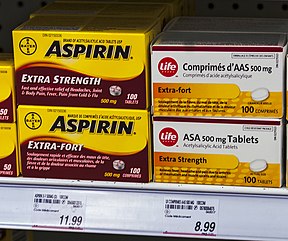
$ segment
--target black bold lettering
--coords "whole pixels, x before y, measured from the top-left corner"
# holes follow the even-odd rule
[[[132,133],[134,124],[133,122],[129,122],[128,125],[123,121],[120,121],[119,124],[118,133],[116,134],[124,134],[122,133],[130,134]]]
[[[96,45],[95,48],[93,58],[99,58],[97,57],[104,58],[105,58],[105,55],[104,54],[106,50],[106,47],[103,45]]]
[[[57,57],[61,57],[61,51],[60,42],[58,41],[54,41],[49,48],[45,55],[45,57],[50,57],[50,55],[56,55]]]
[[[110,126],[110,122],[108,121],[99,121],[97,131],[97,133],[101,134],[103,132],[106,134],[110,133],[109,132],[108,130]]]
[[[80,120],[78,126],[78,130],[76,131],[82,133],[83,131],[84,130],[89,128],[90,126],[90,121],[88,120]]]
[[[66,57],[68,58],[72,57],[73,51],[73,44],[66,44],[63,46],[63,50],[62,57]]]
[[[122,46],[116,46],[114,58],[120,58],[121,55],[123,59],[128,59],[128,58],[130,54],[130,50],[131,46],[125,46],[125,48],[124,50]]]
[[[74,51],[73,58],[78,58],[79,56],[79,54],[84,54],[86,50],[86,49],[85,45],[80,44],[76,44],[75,47]]]
[[[56,120],[53,124],[49,131],[52,132],[54,132],[56,129],[60,129],[60,131],[65,132],[66,128],[65,127],[65,121],[64,116],[58,116]]]

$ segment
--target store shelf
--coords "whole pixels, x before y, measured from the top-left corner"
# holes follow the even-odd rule
[[[146,184],[134,183],[122,183],[50,179],[18,178],[6,178],[0,177],[0,228],[35,230],[62,231],[84,233],[94,233],[140,235],[171,237],[179,237],[217,239],[254,240],[288,240],[288,188],[265,188],[201,185],[150,183]],[[234,16],[257,17],[287,17],[288,11],[288,1],[272,0],[268,1],[228,0],[195,0],[195,14],[199,16]],[[28,18],[31,12],[54,0],[36,1],[0,0],[0,52],[12,52],[11,30]],[[73,201],[83,202],[83,206],[75,210],[64,205],[56,206],[41,203],[37,204],[43,209],[51,210],[51,212],[41,211],[34,211],[36,206],[35,194],[46,194],[67,196]],[[205,201],[214,209],[215,213],[211,214],[194,210],[195,205],[189,205],[192,209],[175,209],[165,208],[166,200],[193,201]],[[204,224],[215,223],[215,228],[207,235],[195,230],[195,225],[198,221],[202,222],[200,229],[205,229]],[[64,222],[68,215],[82,218],[80,225],[70,225]],[[165,217],[168,213],[175,217]]]
[[[150,183],[148,184],[100,182],[25,178],[1,178],[0,193],[1,197],[0,204],[0,228],[83,232],[92,233],[131,234],[161,236],[194,237],[225,239],[258,240],[287,240],[288,216],[288,190],[284,188],[257,188],[199,185]],[[45,214],[46,219],[41,219],[42,212],[34,212],[36,194],[62,195],[69,197],[68,199],[82,201],[84,205],[79,212],[61,208],[55,204],[51,204],[47,209],[55,207],[58,212]],[[199,212],[189,209],[187,203],[177,209],[165,208],[166,200],[179,200],[202,201],[206,201],[206,207],[213,207],[214,214]],[[74,215],[83,217],[83,221],[80,226],[73,229],[68,225],[60,225],[60,215]],[[204,231],[204,223],[215,223],[215,229],[208,236],[195,231],[195,224],[199,220]],[[40,203],[39,208],[47,207],[47,204]],[[177,215],[169,218],[164,216],[172,211],[170,216]]]

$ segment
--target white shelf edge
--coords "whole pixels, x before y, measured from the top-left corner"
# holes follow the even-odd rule
[[[66,231],[93,233],[137,235],[201,238],[205,238],[187,234],[168,234],[164,232],[167,227],[173,230],[173,226],[165,226],[164,219],[164,201],[168,198],[174,199],[215,200],[219,201],[219,212],[218,233],[216,237],[207,237],[213,239],[269,240],[288,240],[287,226],[288,208],[288,188],[264,188],[206,185],[175,184],[163,183],[123,183],[50,179],[30,178],[19,177],[15,178],[4,178],[0,177],[0,212],[1,216],[0,223],[0,228],[25,229],[29,230]],[[35,193],[61,193],[78,197],[87,197],[86,216],[86,223],[85,230],[61,230],[52,227],[42,228],[33,228],[33,197]],[[191,211],[187,210],[187,214],[191,216]]]
[[[210,193],[225,194],[234,194],[261,195],[284,196],[288,196],[288,188],[284,187],[278,188],[254,187],[234,186],[226,186],[198,184],[189,184],[167,183],[158,183],[154,182],[146,183],[113,182],[95,181],[80,180],[58,179],[50,179],[18,177],[14,178],[8,177],[0,177],[0,186],[15,185],[19,188],[23,188],[27,186],[41,187],[42,186],[53,188],[72,189],[84,189],[82,188],[103,189],[136,190],[140,191],[144,190],[151,191],[178,192],[194,192],[206,194]]]

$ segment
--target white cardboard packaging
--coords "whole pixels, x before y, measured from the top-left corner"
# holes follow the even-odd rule
[[[286,35],[282,34],[227,33],[190,32],[164,32],[156,38],[151,47],[152,81],[152,102],[155,116],[193,116],[226,117],[269,118],[281,118],[284,113],[285,73],[286,43]]]
[[[283,149],[283,122],[277,119],[272,120],[254,119],[216,119],[202,118],[154,117],[153,121],[154,129],[154,158],[155,182],[191,183],[198,184],[238,185],[245,186],[280,187],[283,183],[284,160]]]

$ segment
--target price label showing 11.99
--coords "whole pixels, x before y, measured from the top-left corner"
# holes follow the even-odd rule
[[[169,234],[199,236],[217,236],[217,230],[219,211],[219,200],[203,198],[203,199],[194,198],[189,196],[181,196],[177,195],[164,198],[164,217],[163,221],[164,225],[164,233]]]
[[[81,230],[84,229],[85,222],[86,204],[86,196],[71,192],[66,193],[62,192],[52,191],[54,192],[35,192],[33,196],[32,219],[32,228],[42,228],[65,229],[77,229]]]

